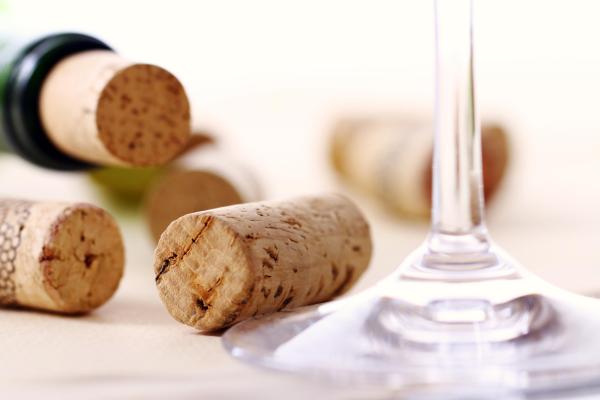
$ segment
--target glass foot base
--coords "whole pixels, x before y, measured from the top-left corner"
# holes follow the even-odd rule
[[[524,396],[555,391],[564,395],[585,390],[600,390],[600,341],[596,340],[600,329],[600,302],[561,291],[515,268],[512,274],[500,274],[498,278],[478,281],[468,279],[458,282],[433,281],[412,275],[415,263],[424,253],[418,252],[403,264],[399,272],[362,294],[330,303],[277,314],[239,324],[227,331],[223,337],[224,345],[233,356],[255,365],[317,377],[335,383],[376,388],[380,390],[398,390],[412,395],[434,393],[443,388],[443,399],[453,392],[460,396],[497,397],[499,392]],[[512,263],[506,257],[501,256],[502,263]]]

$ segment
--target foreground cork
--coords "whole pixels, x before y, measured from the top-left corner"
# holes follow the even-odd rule
[[[344,197],[335,194],[316,197],[303,197],[282,201],[249,203],[186,215],[173,222],[162,235],[155,252],[155,270],[157,287],[161,298],[167,309],[176,320],[202,331],[212,331],[224,328],[244,319],[281,310],[326,301],[347,291],[367,268],[371,256],[372,246],[368,223],[354,204]]]
[[[350,184],[380,200],[385,206],[403,216],[423,218],[429,216],[431,205],[433,139],[433,127],[428,123],[426,118],[414,118],[391,114],[341,119],[334,129],[330,146],[330,159],[337,172]],[[498,190],[504,177],[510,157],[510,151],[507,132],[500,125],[484,123],[482,129],[482,163],[485,197],[488,202]]]
[[[123,273],[124,261],[124,248],[119,230],[113,219],[102,209],[83,203],[32,202],[20,200],[0,200],[0,305],[25,307],[69,314],[85,313],[96,308],[106,302],[116,290]]]
[[[190,110],[187,96],[180,82],[168,71],[153,65],[133,63],[110,51],[96,50],[83,52],[67,57],[55,66],[43,83],[40,99],[39,111],[46,133],[57,148],[74,158],[99,165],[144,166],[161,165],[172,159],[185,146],[190,134]]]

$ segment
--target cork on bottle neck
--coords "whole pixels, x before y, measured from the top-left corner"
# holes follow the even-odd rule
[[[147,166],[164,164],[177,155],[186,144],[190,134],[190,110],[188,98],[182,85],[171,73],[157,66],[146,64],[133,63],[110,51],[98,50],[79,53],[66,58],[54,67],[44,82],[40,98],[40,115],[47,134],[53,143],[62,151],[75,158],[100,165]]]

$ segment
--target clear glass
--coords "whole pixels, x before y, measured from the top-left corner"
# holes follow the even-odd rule
[[[473,47],[472,0],[436,0],[436,107],[432,220],[430,233],[424,244],[405,260],[393,275],[359,295],[333,302],[246,321],[228,330],[223,337],[225,347],[236,357],[255,365],[313,376],[336,383],[405,395],[448,398],[513,396],[517,398],[563,396],[571,399],[577,394],[600,390],[600,341],[595,338],[600,332],[600,302],[562,291],[529,274],[492,242],[485,227],[482,189],[480,133],[475,92]]]

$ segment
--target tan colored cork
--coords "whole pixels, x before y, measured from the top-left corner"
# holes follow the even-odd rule
[[[344,197],[337,195],[325,195],[316,197],[301,197],[289,200],[251,203],[226,207],[187,215],[173,222],[162,235],[155,252],[155,270],[157,287],[161,298],[167,309],[176,320],[202,331],[214,331],[248,318],[277,311],[326,301],[347,291],[367,268],[371,257],[372,245],[368,223],[355,205]]]
[[[330,159],[335,169],[347,182],[366,193],[374,196],[390,209],[403,216],[423,218],[429,216],[431,205],[433,137],[433,129],[425,118],[405,117],[398,115],[379,115],[361,118],[347,118],[340,120],[333,130],[330,148]],[[482,163],[484,186],[484,194],[487,201],[491,200],[500,186],[508,166],[510,151],[506,130],[500,125],[493,123],[484,123],[482,127]]]
[[[145,197],[145,208],[146,218],[153,238],[157,241],[162,233],[171,222],[184,215],[194,212],[236,204],[243,202],[241,195],[231,182],[216,173],[206,170],[190,170],[175,168],[166,172],[154,183]]]
[[[0,305],[17,306],[70,314],[84,313],[94,309],[105,303],[117,289],[124,267],[124,248],[119,230],[113,218],[100,208],[82,203],[32,202],[6,199],[0,201]]]
[[[260,193],[256,179],[250,169],[230,157],[224,152],[209,142],[201,142],[181,156],[171,165],[152,183],[144,197],[144,212],[153,238],[157,241],[162,233],[172,221],[186,214],[236,204],[258,200]]]
[[[190,106],[184,89],[179,81],[169,72],[157,66],[130,62],[113,52],[104,50],[83,52],[67,57],[54,67],[44,81],[41,92],[39,109],[43,125],[49,138],[63,152],[77,159],[100,165],[129,166],[145,166],[162,165],[180,153],[186,144],[190,134]]]

